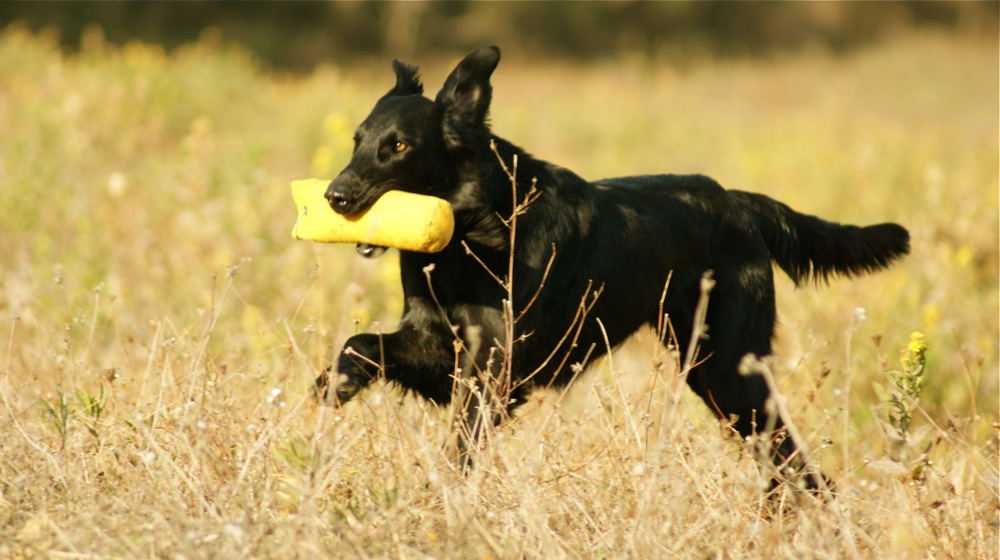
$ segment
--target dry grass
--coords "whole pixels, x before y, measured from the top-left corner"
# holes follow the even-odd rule
[[[887,274],[816,290],[780,285],[782,321],[776,375],[809,449],[839,484],[840,496],[828,503],[786,492],[778,505],[761,500],[762,474],[745,444],[731,440],[685,391],[676,412],[672,405],[677,383],[651,336],[641,337],[602,362],[567,395],[538,395],[510,426],[496,433],[470,477],[457,475],[446,446],[449,413],[379,384],[342,411],[318,408],[306,397],[311,380],[355,330],[392,329],[401,305],[392,259],[358,260],[351,249],[291,241],[294,210],[286,187],[291,179],[333,173],[343,164],[350,130],[391,82],[387,64],[365,80],[328,68],[300,78],[264,73],[241,51],[206,42],[169,55],[138,43],[114,50],[90,34],[80,55],[63,56],[49,39],[10,29],[0,34],[0,514],[0,557],[104,558],[355,557],[555,558],[564,557],[875,557],[996,558],[998,549],[998,90],[997,44],[918,36],[844,59],[814,53],[767,62],[695,62],[680,72],[630,60],[594,67],[562,67],[508,59],[496,74],[494,125],[499,133],[589,177],[662,171],[708,173],[730,186],[765,192],[801,210],[848,222],[900,221],[913,232],[913,256]],[[926,382],[904,442],[892,436],[872,382],[882,383],[916,329],[928,340]],[[447,64],[425,68],[430,90],[439,84]]]

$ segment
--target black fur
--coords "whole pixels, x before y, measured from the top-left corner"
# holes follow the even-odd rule
[[[644,326],[661,322],[660,301],[668,275],[672,275],[662,312],[668,315],[681,351],[688,347],[702,274],[711,269],[716,284],[708,304],[709,337],[701,341],[700,362],[686,380],[718,416],[737,417],[734,427],[744,437],[772,422],[780,429],[781,418],[769,419],[763,405],[770,394],[761,376],[741,376],[736,369],[745,354],[770,355],[776,315],[772,261],[797,283],[865,273],[884,268],[909,251],[909,233],[899,225],[846,226],[801,214],[763,195],[726,190],[710,178],[698,175],[637,176],[588,182],[571,171],[546,163],[492,134],[486,121],[492,93],[490,78],[499,61],[499,48],[485,47],[470,54],[454,69],[434,101],[424,98],[416,69],[394,60],[397,82],[357,129],[353,159],[328,188],[327,197],[336,211],[349,216],[363,211],[390,188],[448,199],[454,209],[457,227],[451,243],[438,254],[399,252],[405,307],[398,331],[384,335],[362,334],[349,338],[335,368],[338,375],[317,378],[319,394],[334,404],[346,403],[378,374],[439,404],[450,402],[456,370],[455,336],[464,343],[457,362],[464,374],[491,368],[495,377],[503,361],[505,330],[503,303],[508,293],[484,267],[503,280],[508,274],[511,235],[505,222],[514,210],[510,181],[490,147],[491,138],[508,167],[517,155],[517,204],[524,204],[534,183],[537,196],[517,219],[513,274],[513,315],[517,317],[512,363],[511,411],[532,389],[564,385],[574,379],[573,367],[606,353],[605,333],[612,348]],[[582,302],[593,304],[574,342],[575,322]],[[796,448],[788,438],[777,449],[775,461],[786,460]],[[469,408],[468,422],[477,419],[476,400]]]

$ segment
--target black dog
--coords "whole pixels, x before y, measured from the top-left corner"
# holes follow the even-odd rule
[[[835,274],[850,276],[882,269],[909,251],[908,231],[893,223],[864,227],[842,225],[799,213],[763,195],[725,189],[711,179],[700,175],[639,176],[588,182],[572,172],[537,159],[516,146],[493,135],[486,121],[492,93],[490,78],[499,61],[499,49],[487,46],[468,55],[452,72],[434,101],[426,98],[416,68],[394,61],[396,83],[357,129],[352,160],[325,191],[331,206],[343,216],[363,212],[386,191],[394,189],[436,196],[451,202],[457,223],[454,238],[438,254],[399,252],[405,308],[397,333],[355,335],[347,341],[335,370],[316,379],[318,394],[336,406],[345,403],[381,373],[384,377],[441,405],[449,402],[459,379],[494,379],[468,394],[464,449],[475,442],[483,397],[494,396],[508,410],[490,413],[492,421],[520,405],[532,389],[565,386],[583,366],[646,325],[659,326],[667,316],[678,348],[683,352],[690,344],[703,273],[711,270],[715,284],[705,316],[710,336],[701,340],[698,364],[688,373],[687,383],[721,419],[737,418],[733,426],[743,436],[783,426],[782,419],[764,409],[770,391],[760,375],[741,375],[737,369],[745,355],[770,355],[776,312],[772,261],[796,282],[823,281]],[[777,465],[791,458],[797,448],[789,437],[774,448]],[[516,188],[498,157],[509,167],[517,157]],[[358,246],[365,255],[373,248]]]

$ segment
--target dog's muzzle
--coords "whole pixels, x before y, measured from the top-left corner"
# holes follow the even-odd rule
[[[332,182],[324,194],[324,196],[332,208],[339,213],[339,211],[345,209],[354,198],[344,189],[336,187]]]

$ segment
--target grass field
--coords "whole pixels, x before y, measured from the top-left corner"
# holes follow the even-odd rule
[[[346,161],[352,129],[393,81],[388,61],[351,71],[326,66],[305,77],[268,72],[243,51],[209,39],[168,54],[142,43],[112,48],[91,32],[77,55],[63,55],[51,38],[10,28],[0,38],[0,558],[103,558],[451,557],[456,558],[996,558],[998,554],[998,167],[998,52],[996,42],[917,35],[841,58],[814,52],[762,61],[693,61],[682,69],[653,65],[636,57],[582,67],[507,57],[495,75],[493,130],[538,155],[592,178],[654,172],[702,172],[731,187],[763,192],[801,211],[852,224],[897,220],[912,232],[912,255],[887,273],[819,288],[778,283],[781,326],[772,369],[809,453],[838,484],[838,498],[825,503],[789,490],[772,503],[762,499],[763,473],[746,443],[733,440],[679,384],[651,336],[642,336],[597,365],[568,394],[537,395],[493,440],[470,477],[457,473],[447,445],[450,414],[379,383],[341,411],[314,406],[307,388],[353,332],[393,328],[402,308],[393,254],[374,261],[357,258],[352,248],[293,241],[289,234],[295,216],[287,185],[292,179],[334,175]],[[429,93],[435,93],[453,59],[423,67]]]

